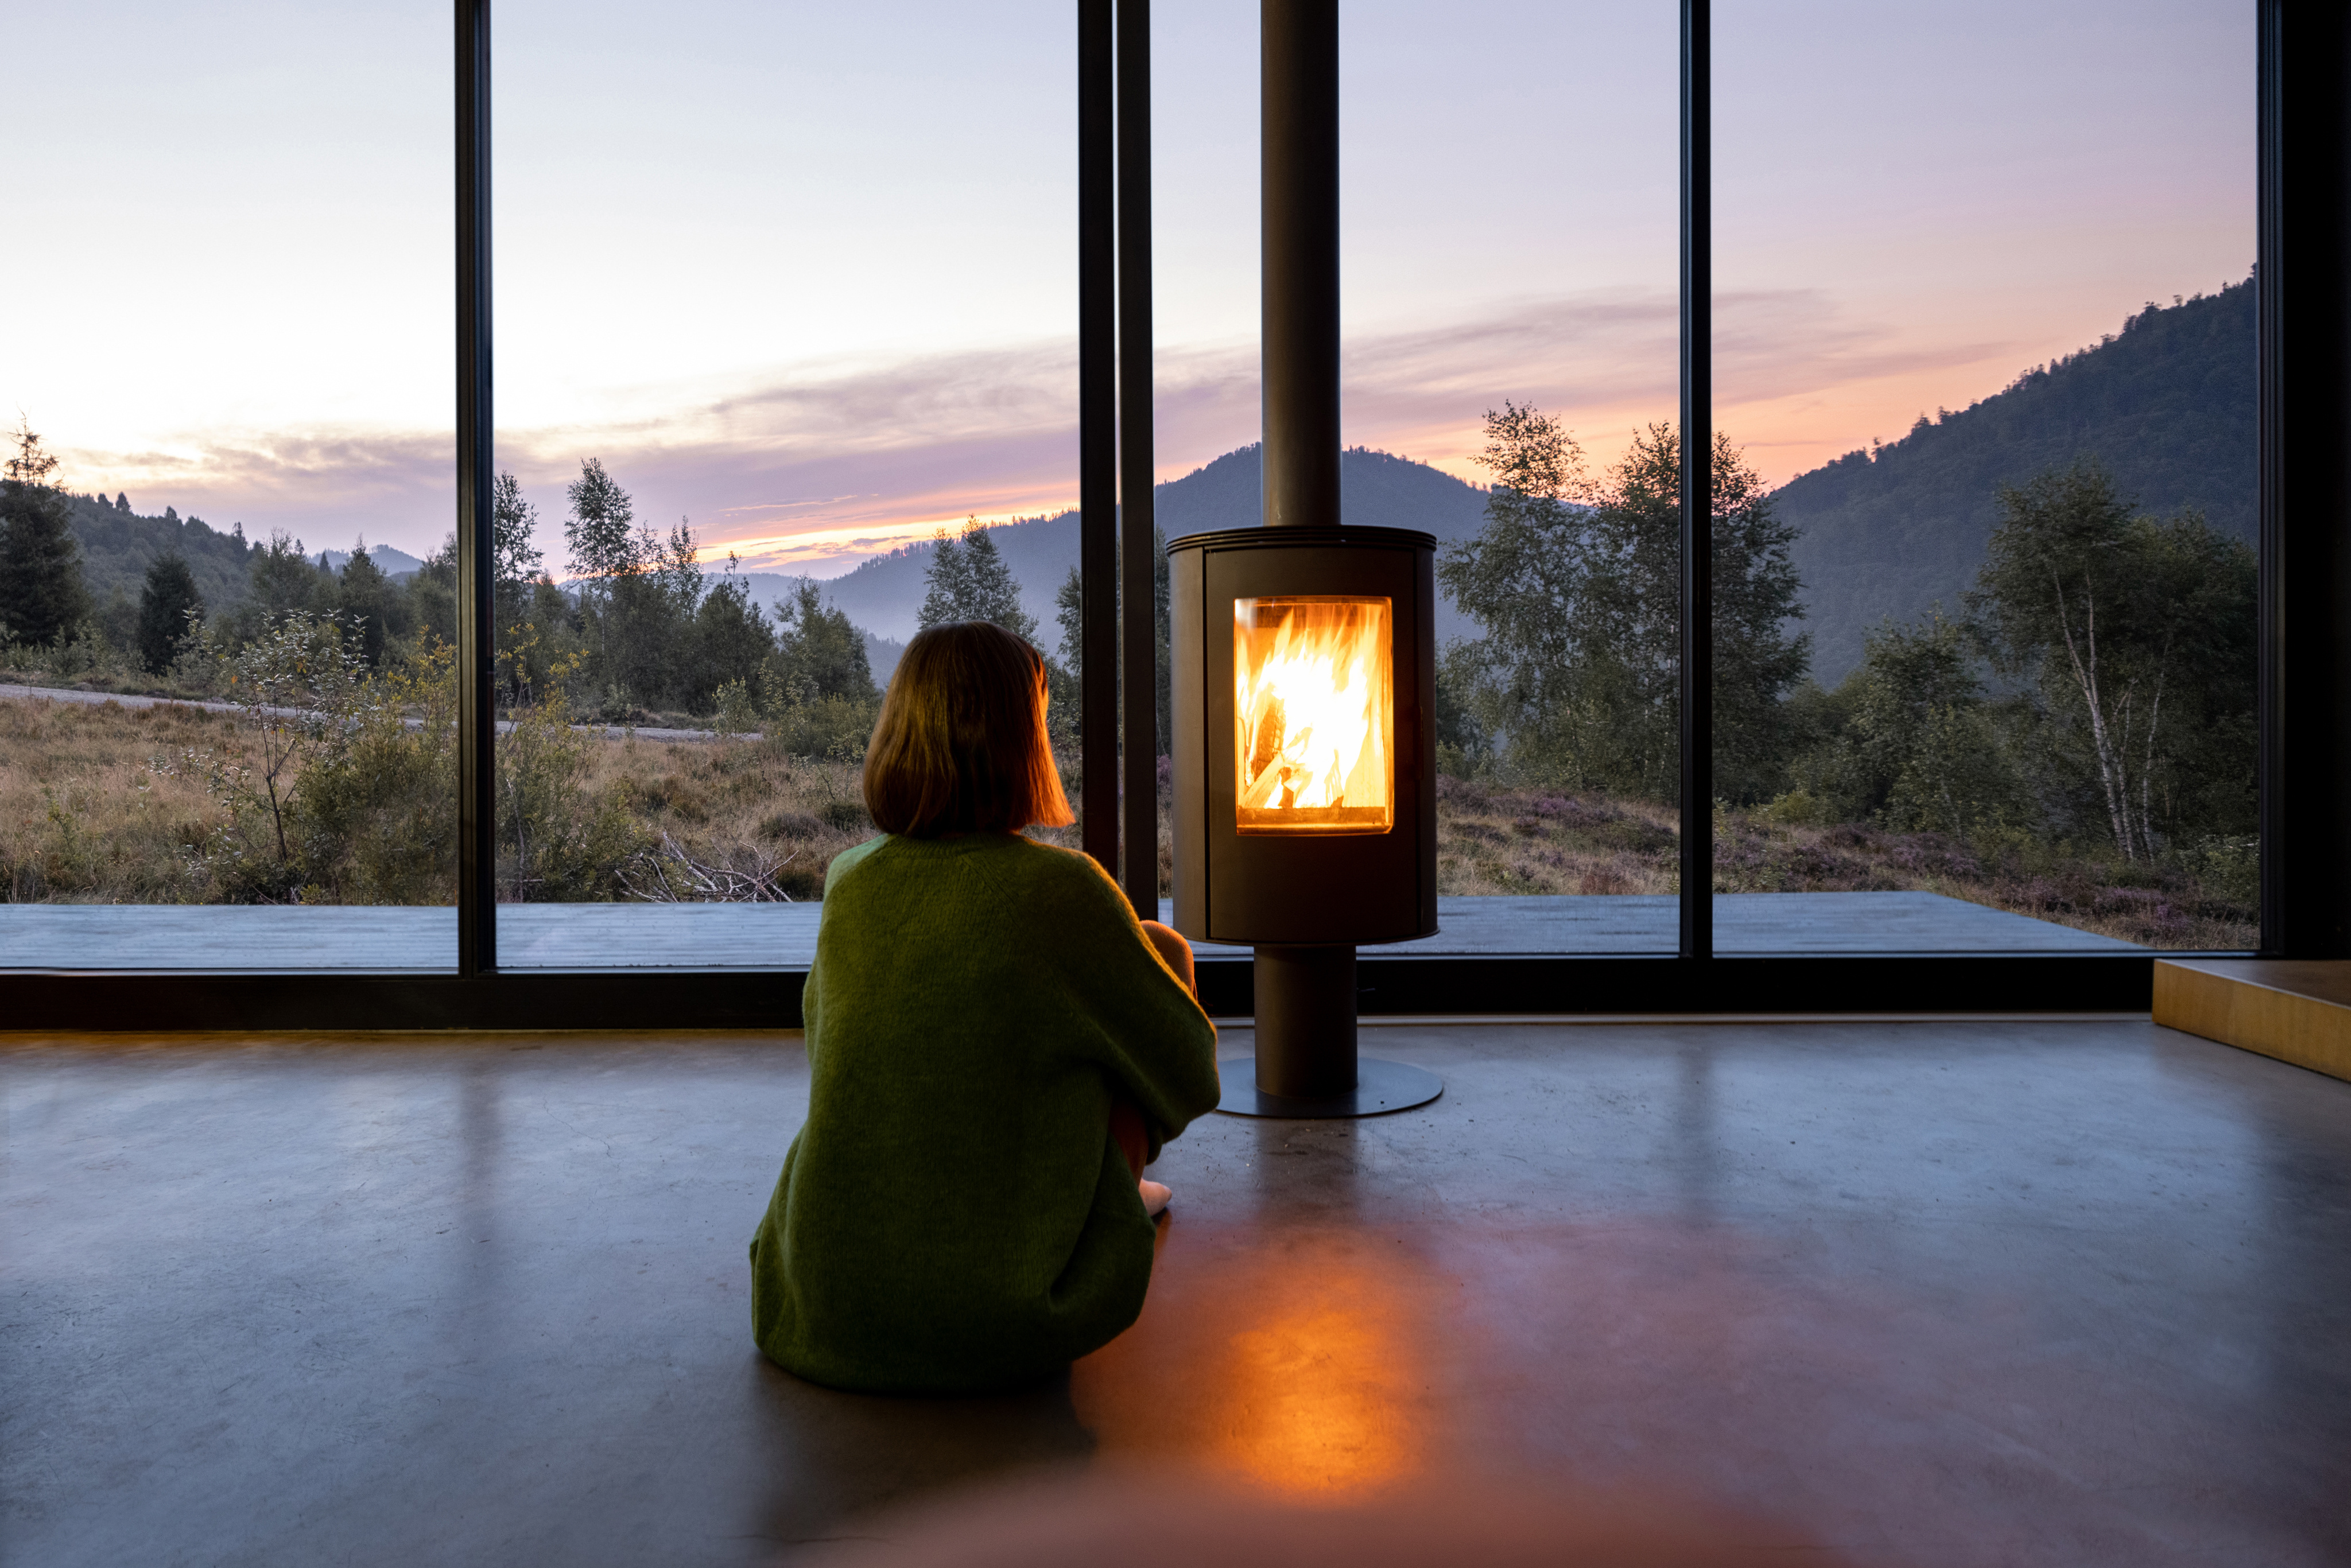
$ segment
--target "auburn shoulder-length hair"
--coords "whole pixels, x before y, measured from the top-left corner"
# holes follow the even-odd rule
[[[917,633],[903,653],[884,697],[863,766],[863,793],[870,817],[885,832],[920,838],[974,831],[1016,832],[1030,824],[1062,825],[1073,821],[1053,759],[1046,721],[1047,688],[1044,661],[1026,641],[988,622],[939,625]]]

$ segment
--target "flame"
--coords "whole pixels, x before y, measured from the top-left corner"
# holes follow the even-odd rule
[[[1394,824],[1392,601],[1384,598],[1286,597],[1235,600],[1235,656],[1238,831],[1385,833]]]

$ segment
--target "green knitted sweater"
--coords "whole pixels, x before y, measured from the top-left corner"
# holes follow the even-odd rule
[[[1140,1107],[1154,1151],[1218,1102],[1214,1026],[1151,946],[1121,890],[1086,856],[1010,834],[946,839],[877,838],[833,860],[803,1004],[811,1103],[750,1248],[755,1340],[771,1360],[812,1382],[855,1390],[946,1393],[998,1388],[1043,1375],[1107,1343],[1137,1318],[1149,1281],[1155,1236],[1108,1124],[1114,1093]]]

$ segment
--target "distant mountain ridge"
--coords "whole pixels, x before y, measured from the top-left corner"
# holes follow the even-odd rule
[[[1342,519],[1353,525],[1419,529],[1435,535],[1441,544],[1472,536],[1482,526],[1486,492],[1427,465],[1366,448],[1350,448],[1340,456]],[[1155,520],[1168,538],[1259,525],[1261,520],[1261,450],[1255,443],[1155,487]],[[903,641],[915,631],[934,544],[924,540],[868,559],[849,572],[820,583],[827,602],[868,632]],[[1078,513],[1073,511],[998,526],[988,530],[1021,590],[1022,608],[1039,622],[1040,638],[1050,653],[1059,643],[1053,598],[1080,554]],[[1475,634],[1475,627],[1442,601],[1437,614],[1439,639]],[[771,574],[753,574],[755,598],[767,604],[799,580],[788,578],[774,596],[759,586]]]
[[[2254,283],[2251,279],[2128,317],[2120,333],[2048,365],[2029,369],[2005,390],[1964,410],[1925,417],[1902,439],[1872,451],[1854,451],[1790,481],[1772,495],[1779,516],[1802,530],[1792,548],[1814,640],[1814,676],[1832,686],[1861,660],[1865,637],[1885,616],[1910,620],[1938,601],[1952,614],[1972,584],[1997,518],[1997,490],[2047,468],[2095,457],[2114,476],[2121,491],[2153,514],[2199,509],[2214,527],[2251,541],[2256,529],[2258,434]]]
[[[399,579],[414,573],[423,568],[423,560],[394,547],[373,545],[365,547],[373,564],[389,578]],[[339,575],[355,552],[331,549],[319,552],[312,559],[320,560]]]

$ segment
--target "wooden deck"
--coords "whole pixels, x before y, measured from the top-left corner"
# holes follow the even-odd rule
[[[455,908],[0,904],[0,967],[52,971],[434,972],[455,967]],[[803,967],[813,958],[820,904],[523,904],[500,906],[500,967],[519,970],[606,970],[641,968],[768,969]],[[2143,950],[2132,944],[1929,893],[1719,894],[1715,902],[1719,953],[2071,953]],[[1677,938],[1676,900],[1660,896],[1441,898],[1439,936],[1375,949],[1381,956],[1670,954]],[[1239,956],[1248,949],[1201,945],[1202,956]]]

